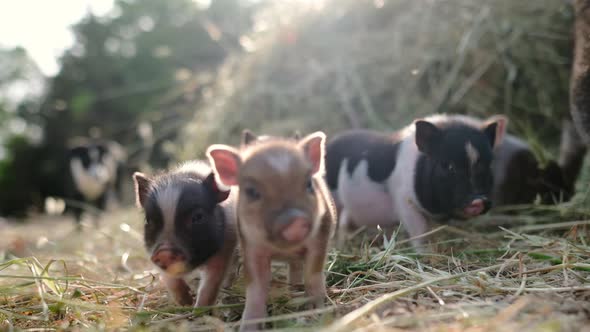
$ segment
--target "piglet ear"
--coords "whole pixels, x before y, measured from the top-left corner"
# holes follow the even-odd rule
[[[485,134],[488,138],[491,145],[495,148],[499,146],[502,142],[506,133],[506,129],[508,122],[508,118],[504,116],[500,115],[496,115],[487,120],[484,124],[482,129]]]
[[[227,186],[231,186],[238,185],[238,171],[241,164],[241,159],[237,150],[229,146],[217,144],[208,147],[206,154],[216,175],[218,180],[223,184]]]
[[[249,144],[257,139],[257,136],[252,132],[248,129],[244,129],[242,132],[241,141],[241,145],[244,146],[249,145]]]
[[[137,207],[143,208],[147,199],[150,187],[151,187],[152,181],[149,177],[144,174],[140,172],[135,172],[133,175],[134,185],[135,189],[136,203]]]
[[[297,130],[295,131],[294,132],[292,138],[297,141],[299,141],[301,138],[301,133]]]
[[[419,151],[428,155],[432,155],[436,149],[439,142],[441,134],[441,130],[433,124],[427,121],[419,120],[415,122],[416,131],[415,140]]]
[[[305,155],[312,165],[312,169],[313,175],[324,170],[325,143],[326,139],[326,136],[323,132],[319,131],[309,135],[304,138],[299,142],[299,146],[303,149]]]
[[[211,188],[213,192],[216,196],[216,200],[218,204],[226,200],[229,196],[231,191],[231,187],[226,187],[222,185],[220,186],[215,178],[215,174],[213,171],[204,181],[205,185],[206,185]]]

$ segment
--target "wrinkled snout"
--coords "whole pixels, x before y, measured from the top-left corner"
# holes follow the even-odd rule
[[[184,273],[186,270],[186,258],[184,254],[178,249],[170,245],[160,245],[154,252],[151,257],[151,261],[157,266],[169,274],[176,275]]]
[[[311,230],[311,221],[307,213],[298,209],[289,209],[282,213],[281,213],[277,219],[277,230],[281,238],[290,243],[295,243],[303,241],[309,234]]]
[[[485,196],[477,196],[472,199],[470,203],[463,208],[463,212],[466,217],[474,217],[486,213],[490,209],[491,205],[491,201]]]

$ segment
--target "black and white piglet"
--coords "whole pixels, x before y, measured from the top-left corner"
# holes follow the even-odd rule
[[[473,217],[486,212],[491,206],[490,198],[493,182],[492,168],[493,148],[501,143],[506,130],[507,118],[495,117],[480,125],[475,125],[459,116],[436,115],[415,122],[408,127],[393,134],[385,134],[367,130],[353,130],[345,132],[334,138],[327,146],[326,164],[327,181],[340,211],[339,230],[344,231],[354,226],[371,225],[387,226],[400,221],[412,239],[426,232],[429,220],[455,216],[463,218]],[[415,247],[423,242],[419,238],[412,241]]]
[[[137,171],[133,176],[136,190],[137,205],[145,211],[144,239],[146,248],[151,255],[151,261],[163,271],[162,278],[169,291],[179,304],[184,305],[208,306],[214,304],[223,281],[231,282],[237,242],[235,212],[235,200],[228,190],[222,189],[218,186],[211,168],[206,162],[188,162],[172,171],[151,178]],[[189,285],[195,276],[195,272],[200,272],[201,280],[195,303]]]
[[[539,197],[542,204],[552,204],[564,200],[569,200],[571,192],[568,187],[561,167],[554,161],[549,161],[543,168],[536,158],[530,146],[525,141],[514,135],[506,133],[502,141],[494,149],[492,165],[494,182],[491,197],[494,206],[521,204],[531,204]],[[456,118],[475,127],[481,127],[485,125],[485,121],[469,116],[454,115]]]
[[[121,180],[120,176],[126,159],[126,153],[120,145],[113,141],[82,139],[78,139],[69,147],[67,158],[68,165],[69,183],[66,187],[66,198],[69,200],[67,204],[68,210],[73,212],[77,224],[79,224],[86,205],[89,205],[101,211],[106,209],[109,196],[117,196],[121,194],[120,190]]]

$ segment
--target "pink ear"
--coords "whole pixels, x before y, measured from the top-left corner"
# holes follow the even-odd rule
[[[141,208],[144,207],[149,191],[152,181],[149,177],[144,174],[140,172],[135,172],[133,175],[134,185],[135,189],[136,203],[137,207]]]
[[[307,158],[312,164],[312,172],[315,174],[323,170],[324,166],[325,144],[326,136],[323,132],[319,131],[306,136],[299,144],[299,145],[303,150]]]
[[[215,193],[217,202],[220,203],[226,200],[229,196],[231,191],[231,187],[229,188],[220,188],[215,177],[215,172],[212,172],[204,181],[213,191]]]
[[[209,147],[207,151],[207,155],[214,170],[220,182],[227,186],[238,185],[238,171],[241,164],[241,160],[238,151],[231,147],[224,145],[215,144]]]
[[[494,148],[498,147],[502,142],[505,136],[507,130],[508,118],[502,115],[495,115],[490,118],[485,122],[483,131],[490,130],[495,127],[495,131],[494,131],[493,135],[488,135],[493,137],[492,143]]]

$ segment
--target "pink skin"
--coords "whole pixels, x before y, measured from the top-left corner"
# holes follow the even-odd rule
[[[259,324],[253,323],[247,321],[266,318],[266,302],[269,291],[271,279],[271,254],[264,248],[250,248],[246,247],[244,251],[245,267],[247,275],[250,279],[246,289],[246,301],[243,316],[243,321],[239,331],[253,331],[259,329]]]
[[[191,306],[193,303],[193,298],[190,288],[183,278],[178,278],[163,274],[161,278],[166,287],[177,303],[183,306]]]
[[[326,254],[327,239],[315,239],[309,244],[304,245],[300,249],[305,253],[304,257],[292,252],[288,253],[275,250],[255,236],[250,236],[242,230],[242,245],[245,271],[247,279],[245,307],[242,316],[240,331],[258,330],[262,325],[253,321],[267,317],[267,299],[272,278],[271,269],[271,262],[274,257],[290,259],[289,274],[289,280],[293,283],[300,283],[303,278],[307,295],[311,297],[315,307],[321,307],[326,294],[323,270],[322,270]],[[239,185],[238,174],[242,161],[239,151],[229,146],[213,145],[208,149],[207,154],[220,181],[226,185]],[[321,170],[324,157],[324,147],[325,135],[319,132],[308,136],[298,143],[305,155],[311,163],[313,175]],[[304,218],[294,218],[287,227],[279,231],[280,236],[290,244],[303,243],[310,235],[312,227],[312,221]],[[251,224],[241,219],[245,228]],[[328,235],[330,231],[326,231],[322,234]]]
[[[464,214],[469,217],[474,217],[480,215],[484,210],[485,209],[483,200],[479,199],[474,199],[468,206],[464,208]]]
[[[172,265],[176,263],[183,262],[185,261],[185,257],[181,253],[177,253],[176,251],[171,248],[166,247],[160,249],[152,255],[151,259],[153,263],[165,271]]]
[[[197,307],[214,305],[221,286],[224,281],[225,273],[230,263],[226,258],[221,255],[216,255],[209,260],[204,267],[201,273],[201,281],[199,287],[197,299],[195,305]]]
[[[290,225],[285,228],[282,232],[283,238],[289,242],[295,243],[303,241],[308,235],[310,231],[311,227],[309,221],[303,218],[297,218],[292,221]]]

